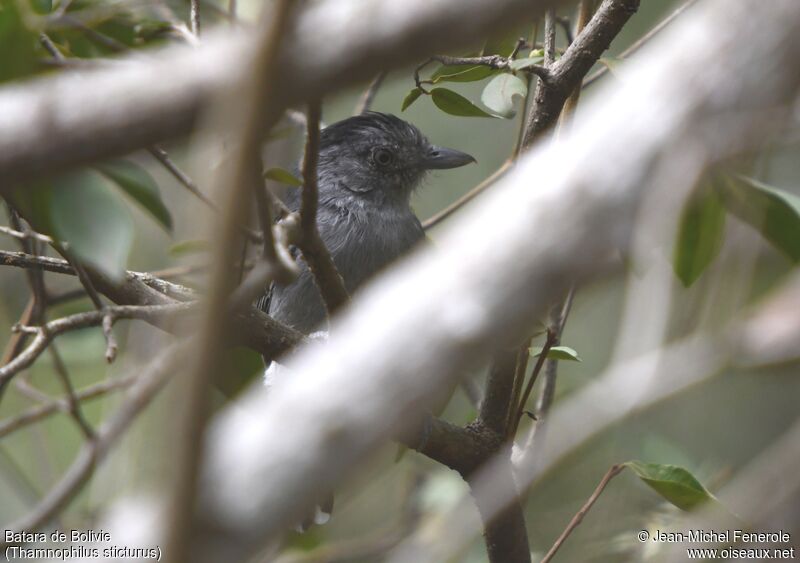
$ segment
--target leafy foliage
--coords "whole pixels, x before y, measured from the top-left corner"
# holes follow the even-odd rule
[[[288,171],[282,168],[271,168],[264,172],[264,178],[280,183],[292,186],[302,186],[302,180],[301,180]]]
[[[502,117],[509,118],[513,117],[516,113],[514,109],[514,98],[518,97],[524,100],[528,90],[527,85],[521,78],[509,73],[503,73],[492,79],[487,85],[484,90],[481,98],[484,105]]]
[[[686,288],[692,285],[700,276],[718,254],[723,239],[725,222],[725,209],[717,192],[710,185],[706,185],[688,200],[681,215],[677,239],[673,254],[673,267],[676,274]]]
[[[663,498],[682,510],[691,510],[701,504],[715,500],[714,496],[686,469],[673,465],[649,463],[634,460],[625,463],[624,466],[630,469],[645,483],[658,493]]]
[[[418,99],[423,93],[421,89],[417,87],[411,90],[405,97],[402,103],[401,111],[404,111]]]
[[[106,176],[96,171],[86,169],[62,175],[35,185],[30,185],[17,189],[14,199],[15,204],[38,231],[45,233],[68,245],[78,258],[114,279],[121,279],[133,241],[133,222],[130,212]]]
[[[689,287],[698,279],[718,254],[723,239],[726,213],[731,213],[757,230],[776,248],[794,263],[800,262],[800,197],[742,175],[716,174],[700,187],[687,202],[682,213],[673,254],[673,269],[685,287]]]
[[[436,88],[431,91],[431,95],[434,103],[441,110],[451,115],[467,117],[494,117],[486,112],[461,95],[451,90],[444,88]]]
[[[577,352],[577,351],[572,348],[565,346],[553,346],[548,350],[547,359],[573,361],[581,362],[582,361]],[[543,351],[543,347],[533,347],[529,349],[531,357],[539,357]]]
[[[129,196],[146,210],[155,219],[169,231],[173,227],[172,218],[161,197],[158,186],[150,174],[140,166],[128,160],[113,160],[94,166],[105,176],[111,180]]]
[[[0,3],[0,83],[32,74],[36,68],[37,35],[26,27],[16,1],[5,1]]]
[[[768,241],[795,263],[800,261],[800,197],[767,185],[745,176],[727,176],[721,186],[722,200],[729,211],[758,230]]]

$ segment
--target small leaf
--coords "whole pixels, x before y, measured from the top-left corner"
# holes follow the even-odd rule
[[[492,79],[483,90],[481,99],[484,105],[501,116],[509,119],[515,115],[514,104],[514,97],[517,96],[524,98],[527,93],[527,85],[523,80],[513,74],[503,73]]]
[[[714,496],[688,471],[681,467],[673,465],[649,463],[634,460],[622,464],[631,469],[639,478],[653,489],[666,500],[683,510],[690,510],[705,502],[716,500]]]
[[[529,67],[543,63],[544,58],[541,54],[540,56],[531,57],[519,59],[515,60],[510,63],[510,67],[515,71],[522,70]]]
[[[280,183],[293,186],[302,186],[302,180],[301,180],[288,171],[282,168],[271,168],[263,173],[264,178]]]
[[[169,250],[169,254],[176,257],[201,252],[207,252],[210,248],[209,242],[205,240],[184,240],[186,241],[181,241],[171,246]]]
[[[171,214],[162,200],[159,188],[155,181],[145,169],[131,161],[123,160],[114,160],[95,165],[96,169],[113,182],[146,210],[160,223],[167,229],[171,231],[173,224]]]
[[[673,253],[673,269],[685,287],[691,286],[702,274],[719,252],[723,238],[725,222],[725,210],[717,192],[709,186],[702,186],[700,190],[688,200],[683,210]]]
[[[418,99],[422,95],[422,91],[419,87],[415,87],[406,95],[402,103],[401,111],[404,111]]]
[[[20,78],[32,74],[37,70],[36,61],[37,35],[26,26],[26,22],[19,8],[19,1],[1,1],[0,6],[0,83]]]
[[[738,175],[726,177],[720,185],[722,200],[729,211],[761,232],[768,241],[782,252],[793,262],[800,262],[800,197],[795,195],[766,185],[753,179]]]
[[[547,359],[574,361],[582,362],[582,360],[574,349],[566,346],[555,346],[550,348],[547,355]],[[533,347],[529,349],[531,357],[537,357],[541,355],[543,348],[541,347]]]
[[[25,218],[30,221],[36,230],[52,236],[59,241],[66,242],[78,258],[116,280],[122,279],[133,238],[133,221],[129,210],[107,178],[98,172],[88,169],[59,176],[44,183],[17,188],[13,197],[14,204],[20,208]]]
[[[491,38],[486,42],[482,51],[482,55],[486,56],[493,55],[500,55],[504,57],[509,57],[514,50],[519,39],[519,35],[515,33],[507,33],[506,35]]]
[[[431,91],[432,98],[434,103],[438,108],[446,113],[453,115],[467,117],[495,117],[483,110],[459,94],[451,90],[444,88],[436,88]]]
[[[430,80],[435,84],[442,82],[469,82],[480,81],[500,71],[485,65],[466,66],[462,65],[444,65],[440,67],[431,75]]]

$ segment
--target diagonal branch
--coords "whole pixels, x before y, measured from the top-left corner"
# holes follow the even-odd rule
[[[329,317],[349,302],[349,296],[342,279],[317,229],[318,191],[317,163],[319,154],[319,146],[321,107],[320,103],[316,101],[309,104],[307,120],[307,137],[303,163],[303,186],[301,194],[300,223],[300,239],[297,244],[313,275]]]
[[[92,272],[92,279],[97,290],[117,305],[166,305],[198,299],[198,295],[188,288],[156,277],[148,273],[127,271],[123,283],[117,283],[96,272]],[[249,347],[268,358],[275,358],[305,341],[304,335],[276,321],[255,307],[250,307],[239,311],[232,320],[229,327],[231,342]],[[33,268],[40,267],[46,271],[70,275],[76,275],[71,266],[64,260],[41,256],[36,257],[18,252],[0,251],[0,264],[24,268]],[[170,319],[163,323],[154,319],[143,319],[167,331],[175,330]]]
[[[236,29],[205,33],[203,43],[194,49],[183,45],[154,50],[150,56],[141,53],[109,68],[63,73],[0,89],[0,175],[4,181],[0,194],[19,180],[148,146],[192,131],[202,110],[236,83],[243,71],[240,61],[248,60],[257,35],[256,30]],[[533,18],[555,0],[496,0],[488,3],[482,0],[408,0],[402,3],[380,0],[343,9],[340,0],[326,0],[306,6],[280,55],[280,104],[295,103],[321,98],[325,93],[372,78],[375,74],[421,60],[433,52],[467,46],[475,36],[483,36]],[[392,22],[392,26],[374,26],[375,21]]]

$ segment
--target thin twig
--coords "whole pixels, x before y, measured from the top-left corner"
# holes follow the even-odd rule
[[[131,388],[123,403],[115,413],[99,430],[95,440],[86,442],[82,450],[62,478],[30,513],[19,520],[6,527],[11,530],[35,531],[52,519],[73,499],[88,481],[99,464],[105,457],[110,449],[149,403],[168,380],[181,361],[185,361],[186,347],[185,343],[170,348],[149,365]],[[0,548],[4,544],[0,540]]]
[[[216,211],[216,206],[199,188],[189,176],[174,163],[166,152],[157,144],[147,148],[147,151],[173,175],[178,181],[178,182],[209,207]]]
[[[65,397],[53,400],[49,398],[44,404],[37,405],[11,418],[0,421],[0,439],[15,431],[42,420],[59,412],[70,413],[69,398]],[[125,389],[134,383],[138,376],[133,375],[118,379],[109,379],[74,392],[76,402],[80,403],[101,397],[114,391]]]
[[[65,260],[43,256],[36,256],[24,253],[0,250],[0,265],[12,266],[27,269],[33,269],[40,268],[44,271],[68,275],[77,276],[77,272],[70,263]],[[188,287],[162,279],[154,273],[126,271],[124,276],[128,279],[134,279],[163,294],[183,300],[194,299],[198,296]],[[164,272],[171,275],[179,275],[190,272],[190,268],[169,269]]]
[[[174,163],[166,152],[158,144],[147,148],[148,152],[171,173],[176,180],[213,211],[218,213],[218,209],[214,202],[204,194],[193,180],[179,167]],[[253,231],[245,225],[241,225],[240,229],[248,238],[254,242],[262,242],[262,235]]]
[[[611,480],[624,469],[624,465],[614,465],[609,469],[600,482],[595,490],[587,501],[576,514],[541,561],[540,563],[549,563],[549,562],[575,528],[581,523],[589,510],[590,510]]]
[[[370,110],[375,97],[386,77],[387,71],[383,71],[377,74],[363,94],[355,108],[354,115],[359,115]]]
[[[32,268],[26,271],[26,277],[31,290],[31,296],[25,310],[22,315],[20,320],[26,324],[38,325],[42,323],[48,302],[47,291],[44,280],[42,268]],[[8,205],[9,217],[14,230],[22,233],[23,237],[18,240],[22,250],[35,256],[39,254],[40,239],[32,237],[33,232],[29,225],[22,219],[13,207]],[[27,335],[21,332],[13,335],[9,342],[3,362],[4,365],[8,363],[22,351],[27,339]],[[0,383],[0,399],[4,394],[7,381]]]
[[[200,4],[199,0],[190,0],[190,17],[191,31],[194,36],[198,38],[200,37],[201,26],[200,17]]]
[[[319,123],[321,115],[321,105],[318,101],[308,105],[308,118],[307,137],[303,163],[303,186],[301,194],[300,223],[300,238],[298,245],[319,289],[329,317],[333,315],[336,311],[349,302],[349,296],[342,278],[321,238],[317,227],[318,189],[317,164],[319,153]]]
[[[136,306],[119,306],[109,307],[105,310],[98,310],[79,313],[51,321],[40,327],[31,327],[18,325],[14,328],[19,331],[24,331],[35,335],[33,342],[10,362],[0,368],[0,385],[18,373],[32,364],[47,347],[54,338],[66,332],[99,325],[103,323],[109,312],[113,315],[112,320],[127,319],[153,320],[175,312],[187,310],[194,305],[181,303],[172,305]]]
[[[574,37],[572,32],[570,19],[568,17],[558,16],[556,18],[556,23],[561,27],[564,32],[566,39],[567,45],[570,45],[574,41]]]
[[[525,412],[525,406],[528,401],[538,376],[541,371],[550,350],[553,345],[554,339],[554,331],[548,330],[544,345],[535,365],[526,387],[517,406],[517,409],[509,429],[509,436],[515,435],[522,417]]]
[[[204,194],[193,180],[175,163],[171,159],[166,151],[158,145],[153,145],[146,148],[147,152],[151,154],[180,184],[207,206],[214,211],[218,211],[216,204]],[[44,32],[40,36],[40,41],[57,62],[63,62],[68,60],[64,56],[56,47],[50,38]],[[256,242],[260,242],[261,238],[259,234],[254,232],[243,225],[241,229],[249,238]],[[118,49],[127,50],[127,47],[123,44],[119,44]],[[196,33],[191,36],[197,38]]]
[[[513,161],[509,159],[502,164],[496,171],[454,202],[424,221],[422,225],[425,230],[429,229],[440,223],[492,185],[504,175],[513,165]]]
[[[434,55],[414,69],[414,78],[416,87],[426,94],[431,92],[424,88],[423,84],[433,84],[433,80],[424,80],[420,78],[420,72],[428,65],[432,62],[438,62],[443,65],[452,66],[484,66],[498,70],[505,70],[512,69],[513,57],[505,57],[501,55],[491,55],[475,57],[457,57],[442,55]],[[531,64],[515,71],[538,76],[542,81],[549,82],[551,78],[551,72],[544,66],[535,64]]]
[[[54,243],[52,237],[31,231],[23,232],[4,226],[0,226],[0,233],[7,235],[20,240],[35,239],[46,244]]]
[[[61,381],[66,394],[67,411],[71,416],[87,440],[92,441],[96,437],[95,432],[91,425],[87,421],[81,408],[69,375],[67,368],[57,348],[52,342],[49,347],[49,351],[53,360],[54,367],[54,371]]]

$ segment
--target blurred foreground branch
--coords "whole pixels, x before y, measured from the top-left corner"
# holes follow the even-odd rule
[[[706,165],[747,148],[786,123],[800,83],[800,40],[794,31],[800,23],[800,5],[791,0],[763,3],[752,0],[732,4],[719,0],[687,13],[687,21],[656,42],[647,57],[631,63],[628,82],[611,86],[599,99],[591,100],[564,138],[534,150],[490,193],[468,208],[439,239],[439,246],[419,252],[363,291],[357,303],[337,321],[328,344],[310,347],[291,364],[295,376],[272,390],[269,397],[255,390],[211,425],[196,521],[196,560],[203,561],[226,554],[238,559],[269,537],[275,537],[318,495],[334,486],[349,468],[400,427],[411,422],[434,393],[509,339],[525,333],[529,323],[560,295],[565,280],[583,280],[606,269],[608,256],[618,248],[626,249],[642,194],[652,186],[668,186],[673,197],[682,197]],[[720,125],[735,117],[735,134],[717,135]],[[741,36],[753,38],[747,52],[738,49]],[[536,173],[539,189],[530,191],[529,178]],[[552,415],[551,428],[564,421]],[[364,365],[370,365],[370,377],[363,377]]]
[[[239,62],[249,60],[258,33],[237,28],[233,34],[229,30],[205,33],[202,44],[196,47],[174,46],[154,51],[150,56],[140,53],[112,67],[63,73],[0,90],[0,175],[4,181],[0,194],[19,181],[81,163],[153,145],[161,140],[189,133],[201,112],[250,71]],[[278,106],[321,98],[324,93],[367,79],[384,70],[396,68],[428,56],[433,52],[467,45],[473,38],[532,19],[555,0],[497,0],[445,0],[438,2],[416,0],[399,3],[388,0],[365,3],[354,0],[327,0],[306,6],[282,47],[277,74],[280,78]],[[378,20],[392,25],[373,25]]]

